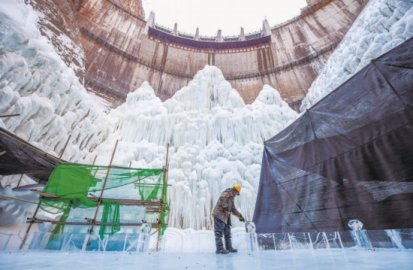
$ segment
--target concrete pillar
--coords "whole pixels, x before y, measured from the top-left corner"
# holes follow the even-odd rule
[[[178,25],[175,21],[173,30],[172,34],[174,35],[178,35]]]
[[[223,41],[222,32],[222,31],[220,28],[217,33],[216,40],[216,41],[221,42]]]
[[[246,40],[245,35],[244,29],[242,26],[240,30],[239,40],[243,41]]]
[[[155,24],[155,13],[152,11],[151,11],[147,19],[147,22],[145,26],[144,33],[147,34],[148,32],[149,27],[152,27],[153,28]]]
[[[199,28],[197,26],[194,38],[195,40],[199,40],[200,38],[199,32]]]
[[[265,36],[271,35],[271,29],[269,24],[266,18],[265,20],[264,18],[262,30],[262,35]]]
[[[152,11],[151,11],[148,17],[147,21],[147,25],[151,27],[153,27],[155,23],[155,13]]]

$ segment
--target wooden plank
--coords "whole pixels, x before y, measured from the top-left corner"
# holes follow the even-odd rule
[[[27,218],[27,222],[30,223],[41,223],[48,222],[52,224],[73,225],[91,225],[92,223],[92,219],[88,219],[85,221],[65,221],[53,220],[34,218]],[[102,222],[96,221],[93,225],[100,226],[98,225],[107,226],[117,225],[122,226],[140,226],[145,223],[141,222],[117,222],[119,223],[113,222]],[[151,224],[152,227],[157,227],[161,225],[158,223],[146,223],[147,224]]]
[[[57,199],[61,197],[56,195],[55,194],[43,192],[39,190],[33,189],[29,189],[32,191],[37,193],[41,196],[45,198]]]
[[[0,115],[0,118],[6,118],[11,117],[20,116],[20,114],[10,114],[8,115]]]
[[[155,207],[156,206],[160,207],[161,205],[161,201],[155,200],[157,201],[138,200],[134,199],[130,199],[112,198],[106,198],[104,197],[100,199],[102,200],[106,200],[111,201],[118,202],[122,205],[136,205],[151,206]],[[91,199],[89,200],[95,201],[99,200],[99,198],[94,196],[92,196],[87,198]]]
[[[52,155],[47,153],[24,140],[12,133],[2,128],[0,128],[0,134],[7,137],[11,139],[16,143],[21,144],[19,145],[24,145],[36,152],[40,155],[46,157],[50,158],[52,160],[57,163],[59,160],[58,158]]]
[[[100,199],[102,200],[106,200],[111,201],[118,202],[122,205],[138,205],[150,207],[153,209],[156,209],[161,207],[161,201],[158,200],[154,201],[139,200],[133,199],[112,198],[106,198],[104,197]],[[53,199],[57,199],[61,197],[51,193],[49,193],[34,189],[30,190],[39,194],[39,195],[43,197]],[[100,198],[92,195],[87,198],[93,201],[98,201],[99,199]]]

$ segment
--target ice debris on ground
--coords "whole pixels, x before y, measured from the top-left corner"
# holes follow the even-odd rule
[[[297,115],[282,99],[275,89],[265,85],[254,103],[247,105],[225,79],[218,67],[208,66],[198,72],[192,81],[164,103],[157,97],[149,84],[145,83],[138,89],[129,94],[124,104],[106,113],[108,108],[85,91],[72,69],[64,64],[46,37],[42,37],[36,26],[38,18],[33,9],[22,1],[7,1],[0,9],[0,50],[0,114],[20,113],[20,116],[0,120],[0,125],[44,150],[58,156],[70,134],[71,139],[62,159],[77,162],[90,162],[97,156],[97,164],[107,165],[116,140],[119,144],[113,164],[137,167],[160,167],[164,165],[165,147],[168,142],[171,146],[169,181],[169,197],[171,208],[168,225],[180,228],[211,229],[212,220],[210,215],[214,204],[222,191],[236,182],[243,186],[242,195],[237,200],[237,206],[247,219],[251,219],[256,199],[262,155],[262,143],[293,121]],[[1,183],[11,181],[4,176]]]
[[[402,43],[413,36],[413,0],[370,0],[366,6],[354,23],[337,48],[332,54],[319,75],[309,89],[307,94],[302,103],[300,110],[304,111],[309,108],[329,93],[334,90],[352,76],[368,64],[373,59],[378,57],[386,52]]]

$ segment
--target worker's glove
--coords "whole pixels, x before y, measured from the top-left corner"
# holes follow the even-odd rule
[[[245,222],[245,220],[243,216],[241,215],[239,218],[239,219],[241,222]]]

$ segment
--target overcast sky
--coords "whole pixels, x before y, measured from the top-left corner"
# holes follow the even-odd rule
[[[222,29],[224,36],[234,35],[238,35],[240,31],[240,27],[243,26],[246,33],[253,32],[261,29],[263,19],[266,18],[271,26],[285,21],[300,14],[300,10],[306,5],[306,0],[254,0],[252,1],[240,0],[142,0],[147,18],[151,10],[155,12],[155,22],[169,28],[173,28],[174,23],[178,22],[178,31],[194,34],[196,27],[200,27],[200,34],[205,35],[212,36],[216,34],[218,29]]]

